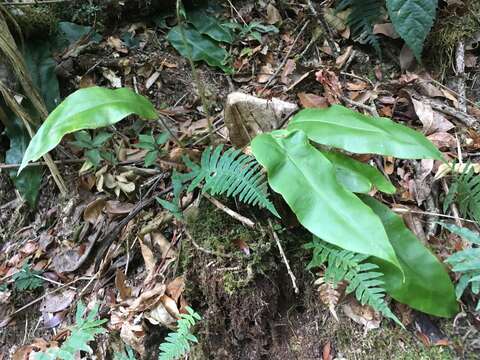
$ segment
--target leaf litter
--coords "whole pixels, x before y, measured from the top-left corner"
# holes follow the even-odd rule
[[[206,316],[202,351],[216,358],[260,358],[258,354],[269,352],[275,358],[292,358],[292,343],[314,358],[339,358],[352,347],[359,346],[360,354],[369,354],[369,339],[362,345],[336,340],[341,331],[359,335],[365,330],[387,332],[378,313],[351,298],[343,299],[341,289],[333,289],[296,265],[293,270],[300,279],[303,296],[294,297],[288,279],[274,266],[278,261],[259,236],[244,236],[218,225],[216,231],[229,236],[229,240],[219,244],[211,237],[192,247],[185,232],[189,226],[167,215],[159,205],[147,200],[163,192],[170,200],[171,175],[173,170],[184,166],[180,158],[187,152],[194,157],[203,149],[212,114],[215,142],[245,145],[258,130],[258,122],[228,115],[227,95],[234,89],[264,99],[266,103],[289,102],[285,108],[294,111],[298,104],[304,108],[323,108],[333,104],[344,104],[366,113],[387,116],[422,132],[441,150],[447,161],[405,161],[389,157],[384,163],[372,156],[362,160],[376,165],[400,188],[396,196],[383,198],[387,203],[401,203],[410,229],[440,254],[451,253],[456,244],[449,242],[443,250],[438,247],[444,236],[437,231],[432,239],[425,235],[429,215],[428,197],[439,205],[446,194],[439,184],[471,168],[478,174],[479,126],[478,98],[472,86],[472,100],[465,112],[458,110],[463,97],[436,81],[435,76],[419,70],[410,50],[389,40],[399,37],[390,23],[377,24],[373,32],[383,39],[396,61],[381,59],[353,41],[344,13],[326,7],[324,15],[333,33],[321,29],[312,43],[314,31],[306,32],[295,41],[299,23],[311,16],[303,6],[288,3],[287,10],[277,2],[261,2],[255,8],[250,4],[225,4],[221,11],[224,23],[216,32],[223,37],[216,41],[206,29],[188,28],[192,42],[208,40],[204,45],[213,50],[207,58],[203,51],[194,54],[196,60],[203,60],[213,67],[199,63],[198,67],[213,113],[206,114],[186,59],[178,54],[187,52],[178,32],[170,35],[173,47],[169,46],[164,33],[154,28],[148,18],[135,26],[140,42],[135,46],[121,36],[130,26],[121,25],[98,41],[75,40],[55,60],[63,71],[59,81],[71,89],[100,85],[116,88],[126,86],[150,98],[160,110],[163,121],[144,122],[135,118],[109,129],[113,134],[111,145],[119,161],[96,168],[85,166],[78,177],[79,166],[67,164],[61,170],[75,197],[61,200],[50,179],[43,184],[37,212],[2,207],[15,199],[12,191],[0,192],[0,236],[2,247],[0,258],[0,289],[0,328],[14,330],[3,338],[5,356],[21,359],[31,353],[62,342],[78,301],[101,302],[101,317],[109,320],[107,327],[142,356],[151,356],[151,340],[156,332],[174,328],[179,315],[189,303]],[[477,350],[469,330],[477,331],[478,319],[469,312],[446,337],[435,324],[420,317],[413,321],[412,331],[426,346],[450,344],[456,336],[465,335],[465,341],[452,351],[467,353]],[[167,128],[174,134],[163,146],[165,152],[153,167],[144,167],[146,152],[135,149],[137,135],[152,130],[158,135]],[[12,287],[12,274],[22,268],[28,262],[46,278],[44,288],[30,291],[25,298]],[[283,109],[260,126],[263,131],[282,126],[291,111]],[[186,218],[197,212],[202,216],[198,203],[203,198],[196,196],[180,200]],[[330,315],[340,322],[323,333],[313,323]],[[467,67],[472,73],[478,68],[474,46],[467,50]],[[253,25],[236,33],[228,32],[228,24]],[[249,210],[228,204],[243,213],[258,217]],[[0,188],[11,189],[11,185],[0,178]],[[196,144],[185,149],[177,144],[176,137],[184,144]],[[427,351],[410,342],[417,354]],[[235,72],[229,80],[220,70]],[[305,255],[294,253],[292,246],[289,251],[297,259]],[[288,322],[294,330],[280,330]],[[41,320],[43,324],[37,329],[31,324]],[[453,210],[443,215],[458,217]],[[71,149],[66,145],[63,150],[72,155]],[[234,259],[220,255],[234,253]],[[60,334],[53,337],[52,327]],[[339,50],[339,57],[330,56]]]

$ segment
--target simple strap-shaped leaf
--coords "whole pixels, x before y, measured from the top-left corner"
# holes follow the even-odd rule
[[[253,153],[258,161],[268,170],[268,181],[273,190],[281,194],[304,227],[317,236],[330,243],[351,251],[368,255],[373,255],[399,267],[399,262],[378,217],[354,195],[337,182],[334,166],[328,160],[325,156],[310,144],[306,135],[303,131],[294,131],[281,130],[266,134],[261,134],[255,137],[252,143]]]
[[[402,38],[413,52],[416,58],[420,61],[424,42],[433,24],[435,16],[438,0],[387,0],[386,4],[390,18],[396,31]]]
[[[339,105],[334,105],[326,109],[304,109],[295,115],[288,126],[289,130],[299,129],[304,131],[311,140],[320,144],[339,148],[356,153],[372,153],[397,157],[397,158],[416,159],[431,158],[441,160],[442,156],[438,149],[420,133],[405,126],[398,124],[387,118],[377,118],[365,115]]]
[[[396,190],[393,184],[376,168],[368,164],[358,161],[338,152],[332,152],[322,151],[322,153],[335,167],[337,179],[345,188],[355,193],[367,193],[372,190],[372,186],[375,186],[378,190],[388,194],[393,194]]]
[[[380,266],[380,270],[384,275],[384,286],[388,294],[398,301],[420,311],[440,317],[451,317],[459,311],[455,298],[455,293],[453,285],[444,266],[438,260],[415,236],[405,225],[402,219],[383,204],[371,197],[362,195],[361,199],[369,206],[382,221],[390,241],[396,252],[404,272],[404,276],[397,268],[386,262],[378,259],[369,259]]]
[[[208,15],[205,11],[202,10],[190,11],[187,16],[187,20],[202,34],[206,35],[219,42],[231,43],[235,40],[232,32],[229,28],[222,26],[221,22],[216,18]]]
[[[136,114],[145,119],[155,119],[157,115],[155,108],[147,99],[126,88],[114,90],[97,87],[91,87],[78,90],[66,98],[47,118],[32,139],[24,155],[19,172],[31,161],[35,161],[58,145],[64,135],[83,129],[94,129],[111,125],[132,114]]]

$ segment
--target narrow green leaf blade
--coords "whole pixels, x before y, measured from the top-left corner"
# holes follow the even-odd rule
[[[24,155],[19,172],[31,161],[35,161],[58,145],[64,135],[83,129],[94,129],[114,124],[129,115],[135,114],[147,119],[155,119],[157,115],[155,108],[147,99],[126,88],[114,90],[97,87],[91,87],[78,90],[69,96],[50,114],[32,139]]]
[[[433,24],[435,17],[438,0],[387,0],[386,4],[389,15],[396,31],[413,52],[416,58],[420,61],[424,42]]]
[[[396,267],[380,259],[371,259],[370,261],[378,264],[383,275],[384,286],[388,294],[396,300],[422,312],[442,317],[450,317],[458,313],[458,306],[455,297],[454,287],[444,266],[438,260],[414,235],[405,225],[402,219],[383,204],[371,197],[362,195],[361,199],[370,207],[381,220],[399,259],[404,272],[404,276]]]
[[[266,134],[257,135],[252,142],[253,153],[258,161],[268,170],[268,181],[273,190],[281,194],[294,212],[302,225],[315,235],[330,243],[351,251],[378,257],[396,266],[400,266],[398,260],[378,217],[353,194],[347,190],[337,182],[334,167],[322,154],[311,145],[303,131],[292,131],[281,130]]]
[[[392,183],[376,168],[368,164],[363,163],[341,153],[335,152],[322,151],[322,153],[335,167],[337,176],[337,180],[349,190],[358,193],[368,193],[374,185],[378,190],[388,194],[393,194],[396,190]]]
[[[362,114],[339,105],[334,105],[326,109],[304,109],[295,115],[288,126],[289,130],[299,129],[304,131],[311,140],[320,144],[339,148],[356,153],[372,153],[397,157],[397,158],[416,159],[430,158],[442,160],[442,155],[434,145],[420,133],[402,125],[398,124],[387,118],[376,118]]]

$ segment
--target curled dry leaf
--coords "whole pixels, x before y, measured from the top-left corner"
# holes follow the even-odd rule
[[[145,263],[145,267],[147,274],[146,278],[144,279],[144,283],[147,284],[153,279],[155,275],[156,263],[156,257],[150,247],[145,244],[144,240],[150,239],[150,234],[146,234],[143,240],[139,236],[139,240],[142,256],[143,258]]]
[[[350,301],[344,305],[342,308],[346,316],[355,322],[363,326],[366,334],[370,330],[374,329],[379,328],[381,322],[382,316],[372,308],[367,305],[362,305],[357,302],[354,298],[350,298]]]
[[[106,199],[104,198],[97,198],[88,204],[83,213],[83,217],[84,221],[88,222],[94,225],[97,223],[102,215],[103,210],[105,207],[106,203]]]
[[[326,281],[322,276],[315,281],[314,285],[318,286],[319,297],[322,303],[327,306],[330,312],[335,319],[339,322],[339,319],[335,309],[338,303],[341,296],[341,291],[334,287],[330,281]]]
[[[480,163],[472,163],[468,164],[464,163],[461,164],[457,163],[456,164],[448,163],[449,164],[442,163],[439,167],[434,177],[434,180],[438,180],[444,177],[449,174],[453,171],[453,172],[458,174],[466,172],[473,168],[474,173],[478,174],[479,172],[480,174]]]
[[[172,281],[167,285],[165,293],[176,302],[178,303],[180,297],[185,289],[185,280],[183,276],[179,276]]]
[[[67,290],[60,293],[56,293],[47,295],[43,300],[40,307],[40,311],[44,313],[55,313],[67,309],[73,301],[75,297],[76,292],[73,290]]]
[[[121,300],[125,300],[131,297],[132,293],[132,289],[126,284],[126,277],[124,273],[124,272],[117,268],[116,273],[115,280],[115,284],[117,288],[119,291],[119,295]]]
[[[137,352],[138,352],[142,359],[144,358],[145,348],[144,344],[145,332],[141,324],[135,324],[128,322],[124,322],[120,332],[120,336],[125,343],[133,348]]]
[[[444,149],[455,148],[455,147],[457,143],[455,138],[452,134],[445,132],[437,132],[432,134],[427,137],[436,147],[440,149]]]
[[[342,90],[341,85],[337,76],[335,73],[326,69],[322,69],[315,73],[316,79],[319,83],[321,83],[324,88],[325,97],[326,97],[329,104],[336,104],[340,103],[340,99],[342,95]]]
[[[117,200],[110,200],[106,202],[105,210],[106,212],[111,215],[125,215],[131,212],[135,207],[135,205],[131,203],[122,202]]]
[[[327,108],[329,104],[326,98],[315,94],[301,92],[296,95],[299,97],[300,104],[305,108]]]
[[[393,39],[397,39],[400,37],[395,30],[392,23],[384,23],[382,24],[375,24],[373,29],[373,33],[376,34],[381,34]]]
[[[132,301],[128,309],[129,313],[138,313],[155,307],[159,303],[161,296],[163,296],[166,288],[164,284],[156,284],[154,288],[146,291]]]
[[[144,316],[154,325],[161,324],[170,328],[176,323],[179,312],[177,304],[173,299],[165,295],[161,297],[161,301],[158,306]]]

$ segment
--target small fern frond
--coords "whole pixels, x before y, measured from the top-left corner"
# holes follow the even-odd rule
[[[177,322],[177,330],[167,335],[164,342],[159,347],[160,351],[159,360],[176,360],[187,354],[190,350],[191,346],[190,343],[198,343],[198,339],[191,333],[191,328],[195,325],[197,321],[201,319],[200,315],[191,308],[186,306],[187,314],[179,314],[180,318]]]
[[[350,7],[351,11],[347,19],[347,24],[350,28],[353,36],[361,43],[366,43],[371,45],[375,49],[378,54],[381,54],[380,44],[377,36],[373,32],[373,28],[380,18],[384,9],[382,0],[341,0],[336,7],[336,11],[341,11]]]
[[[367,304],[385,316],[393,320],[402,327],[404,326],[389,308],[385,300],[385,289],[381,286],[385,283],[380,278],[384,275],[377,271],[378,265],[366,262],[368,255],[359,254],[346,250],[340,249],[323,241],[315,236],[310,244],[309,242],[305,247],[313,250],[313,258],[306,268],[318,267],[323,265],[325,267],[324,278],[326,282],[332,282],[335,288],[341,281],[346,280],[348,285],[345,291],[347,294],[354,293],[358,301],[363,305]]]
[[[186,163],[193,171],[185,176],[192,179],[187,191],[192,191],[203,183],[203,191],[207,192],[213,196],[218,195],[225,194],[230,197],[236,197],[240,201],[247,204],[256,205],[267,208],[270,212],[279,217],[278,213],[268,197],[268,188],[266,178],[259,165],[254,158],[248,155],[241,153],[241,150],[231,148],[222,153],[223,144],[213,149],[209,147],[202,154],[200,165],[195,164],[189,160]]]
[[[444,212],[448,209],[452,202],[455,202],[458,206],[460,212],[463,217],[468,217],[480,224],[480,176],[476,174],[473,166],[469,162],[460,174],[455,175],[449,191],[445,199],[443,208]]]
[[[452,266],[452,271],[460,273],[461,276],[456,286],[456,294],[458,300],[470,284],[473,295],[478,295],[480,292],[480,247],[471,247],[457,252],[448,257],[448,258],[444,261]],[[480,245],[480,234],[472,231],[466,228],[459,227],[453,224],[439,223],[445,228],[451,232],[461,237],[465,240],[473,245]],[[480,300],[479,300],[476,307],[476,311],[480,311]]]

